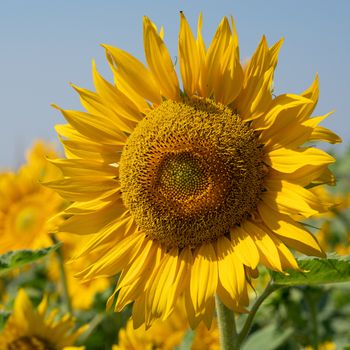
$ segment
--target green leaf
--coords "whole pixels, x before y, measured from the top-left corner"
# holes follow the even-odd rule
[[[191,349],[191,345],[192,345],[195,334],[195,333],[192,329],[188,330],[184,336],[184,337],[180,345],[175,348],[175,350],[186,350]]]
[[[280,346],[293,334],[293,330],[290,328],[284,329],[286,330],[277,329],[277,327],[274,323],[260,330],[255,332],[249,336],[248,340],[245,342],[241,348],[241,350],[254,350],[258,349],[271,350],[277,349]]]
[[[5,311],[1,310],[3,311],[0,311],[0,332],[3,329],[9,316],[10,316],[10,312]]]
[[[57,250],[61,245],[61,243],[59,243],[49,247],[36,250],[20,250],[10,251],[0,256],[0,275],[8,272],[15,268],[17,268],[33,262],[44,257],[53,251]]]
[[[287,269],[288,275],[281,273],[272,271],[270,272],[275,285],[284,286],[313,285],[332,283],[345,282],[350,281],[350,255],[339,257],[332,255],[328,259],[312,258],[296,259],[302,271],[288,270]]]

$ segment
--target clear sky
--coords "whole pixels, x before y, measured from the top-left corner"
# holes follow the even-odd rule
[[[316,114],[323,114],[335,108],[336,113],[323,124],[337,132],[343,139],[345,145],[350,143],[350,124],[349,120],[350,84],[350,0],[329,1],[325,0],[259,1],[166,1],[68,0],[64,1],[50,0],[0,0],[0,6],[0,164],[1,168],[17,166],[22,160],[23,154],[35,139],[57,140],[53,125],[65,122],[59,113],[49,105],[53,102],[66,109],[80,109],[79,100],[68,82],[92,89],[91,60],[96,60],[99,71],[107,77],[111,78],[100,42],[120,47],[144,61],[142,37],[142,16],[147,15],[159,26],[165,26],[165,40],[173,57],[177,56],[177,39],[179,23],[179,11],[183,10],[191,25],[195,29],[199,12],[203,11],[203,30],[205,41],[209,43],[222,16],[233,15],[238,29],[242,58],[248,58],[254,51],[263,33],[271,45],[281,37],[285,37],[275,77],[275,93],[300,93],[312,83],[315,73],[319,72],[321,92]],[[340,151],[344,146],[334,148]]]

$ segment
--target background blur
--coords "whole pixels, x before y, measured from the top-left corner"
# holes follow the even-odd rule
[[[55,141],[54,124],[63,123],[63,117],[49,105],[55,103],[66,109],[80,109],[79,99],[67,83],[72,82],[83,87],[92,88],[91,61],[95,59],[100,72],[107,78],[111,77],[100,43],[107,43],[122,48],[144,61],[142,35],[142,15],[148,15],[158,26],[165,25],[165,40],[174,59],[177,54],[177,39],[179,23],[179,11],[183,10],[195,32],[199,10],[203,11],[203,31],[205,42],[209,43],[222,17],[233,14],[238,29],[242,60],[247,59],[254,51],[263,33],[271,45],[281,37],[285,37],[275,78],[275,93],[299,93],[310,86],[317,71],[320,77],[320,101],[314,114],[323,114],[333,109],[337,112],[322,125],[329,127],[343,138],[344,144],[333,148],[340,153],[350,141],[350,126],[348,113],[350,72],[350,23],[349,19],[350,1],[345,0],[332,2],[323,0],[265,1],[204,1],[200,3],[193,1],[148,1],[76,0],[72,1],[0,0],[0,168],[15,167],[22,162],[24,152],[37,137]]]

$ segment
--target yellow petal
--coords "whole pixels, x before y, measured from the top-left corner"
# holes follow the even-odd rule
[[[144,35],[144,46],[147,63],[152,73],[160,88],[161,94],[169,99],[177,101],[180,97],[179,93],[180,93],[179,85],[176,73],[174,69],[174,65],[165,44],[158,34],[151,21],[146,17],[144,17],[143,25]]]
[[[293,150],[285,148],[281,148],[276,150],[272,151],[267,154],[266,163],[274,169],[280,172],[287,173],[291,173],[307,165],[312,166],[324,166],[332,163],[336,160],[324,151],[314,148],[309,148],[298,150]]]
[[[119,162],[122,149],[124,145],[109,145],[103,144],[99,142],[94,142],[89,139],[83,135],[79,133],[72,127],[68,124],[63,125],[56,125],[55,128],[64,147],[67,158],[73,158],[94,159],[99,161],[103,161],[109,164],[115,163]]]
[[[58,167],[61,171],[64,176],[76,176],[93,175],[102,176],[104,175],[109,176],[113,175],[118,177],[119,168],[102,162],[93,160],[77,159],[49,159],[48,161]]]
[[[300,270],[300,269],[297,262],[295,258],[288,248],[277,238],[273,235],[269,235],[274,242],[278,251],[282,267],[283,270],[288,269]]]
[[[156,249],[154,249],[153,245],[151,240],[145,240],[142,247],[141,252],[135,259],[128,262],[128,266],[124,269],[118,281],[117,290],[130,285],[139,279],[145,272],[145,267],[146,265],[149,271],[151,269],[148,266],[149,262],[153,267],[152,262],[156,254]]]
[[[319,200],[313,193],[296,184],[293,184],[285,181],[273,180],[266,180],[265,184],[267,191],[263,194],[262,199],[270,208],[285,214],[299,214],[307,218],[311,216],[327,210],[326,206],[322,203]]]
[[[115,68],[115,74],[116,84],[119,89],[128,96],[132,96],[132,91],[136,94],[153,103],[157,104],[161,104],[161,99],[159,87],[152,74],[141,62],[127,52],[111,46],[103,45],[107,52],[109,60]],[[133,99],[138,105],[138,99],[136,95]]]
[[[266,225],[287,244],[291,242],[297,242],[299,248],[298,250],[309,255],[314,255],[324,257],[324,254],[322,250],[314,236],[309,232],[300,224],[296,222],[287,215],[284,215],[273,210],[264,203],[259,203],[258,210],[260,215]],[[295,243],[290,247],[295,248]]]
[[[94,211],[94,212],[82,215],[74,215],[63,222],[60,226],[60,232],[70,233],[77,234],[91,234],[99,232],[103,227],[114,220],[118,216],[115,207],[115,203],[112,203],[112,205],[105,206],[100,210]]]
[[[94,262],[93,264],[77,274],[75,275],[78,277],[84,277],[84,280],[88,280],[95,277],[100,276],[112,276],[121,271],[121,270],[128,262],[136,257],[140,253],[143,242],[139,235],[136,234],[127,238],[123,240],[117,244],[111,249],[99,260]]]
[[[97,92],[113,110],[120,118],[125,118],[124,122],[129,122],[131,121],[137,123],[142,119],[142,111],[139,110],[136,104],[114,86],[104,79],[97,71],[95,62],[93,61],[92,67],[92,71],[94,83]]]
[[[320,140],[328,142],[334,144],[341,143],[342,141],[342,139],[336,134],[330,130],[326,128],[321,126],[317,126],[313,131],[309,139],[310,141],[315,140]]]
[[[244,79],[242,91],[235,102],[234,105],[238,112],[244,120],[256,118],[266,111],[272,100],[272,90],[273,76],[277,60],[279,50],[282,44],[283,40],[278,41],[270,50],[268,47],[265,36],[263,36],[255,52],[251,58],[244,72]]]
[[[274,134],[270,134],[268,139],[266,139],[265,144],[265,150],[270,151],[282,147],[291,148],[295,148],[309,141],[314,129],[318,126],[317,125],[334,112],[330,112],[322,116],[319,116],[311,118],[301,123],[299,121],[289,124],[287,128],[278,129]]]
[[[198,51],[199,57],[199,80],[198,87],[199,95],[203,97],[206,97],[206,89],[207,91],[206,85],[207,77],[205,64],[206,56],[206,49],[204,41],[202,35],[201,31],[202,29],[202,12],[201,12],[198,19],[197,30],[197,36],[196,43]]]
[[[233,249],[233,245],[226,237],[222,237],[217,240],[218,273],[219,273],[218,277],[223,288],[231,295],[233,299],[239,300],[241,295],[244,291],[244,286],[246,282],[245,277],[244,268],[242,263],[237,257]],[[238,302],[226,305],[232,309],[236,308]]]
[[[191,275],[190,292],[194,307],[196,316],[204,313],[206,304],[210,298],[214,297],[217,287],[218,280],[217,261],[216,254],[212,244],[205,244],[200,247],[196,255],[194,256],[194,260],[192,268]]]
[[[207,73],[206,77],[203,76],[202,78],[206,78],[206,82],[202,82],[202,86],[206,86],[206,91],[205,96],[209,97],[215,92],[215,88],[219,86],[220,82],[221,72],[221,65],[222,59],[226,50],[229,45],[231,38],[231,32],[228,20],[224,17],[217,29],[213,39],[206,55],[206,69]]]
[[[136,330],[138,328],[145,323],[145,293],[142,293],[140,297],[136,299],[133,305],[132,312],[133,325]],[[120,337],[120,332],[119,335]]]
[[[229,43],[222,56],[220,60],[220,67],[217,78],[213,87],[215,100],[223,104],[228,105],[237,97],[241,90],[243,82],[243,70],[240,63],[237,32],[232,18],[231,16],[232,33],[229,28],[230,35],[231,34],[230,38]]]
[[[234,104],[242,118],[245,120],[249,120],[257,118],[263,114],[271,103],[272,99],[273,76],[277,61],[279,51],[283,42],[283,38],[269,49],[266,40],[265,36],[263,36],[257,49],[250,60],[245,70],[244,75],[243,89]]]
[[[75,201],[87,201],[98,198],[102,199],[107,197],[115,193],[120,188],[117,182],[112,177],[100,176],[77,176],[72,178],[66,178],[45,183],[45,186],[49,187],[53,189],[57,192],[64,198],[68,200]]]
[[[175,279],[172,287],[168,295],[167,302],[167,307],[163,319],[165,319],[169,316],[173,309],[176,303],[178,298],[183,292],[185,288],[188,288],[189,277],[192,264],[192,259],[193,261],[191,250],[190,248],[183,248],[178,258]]]
[[[253,119],[254,128],[259,130],[263,130],[261,137],[262,141],[267,141],[270,137],[272,135],[278,131],[288,126],[289,124],[294,123],[298,120],[298,116],[302,107],[308,104],[312,103],[312,101],[298,95],[288,94],[277,96],[273,101],[272,101],[266,113],[257,119]]]
[[[201,70],[200,63],[199,54],[195,39],[192,32],[190,27],[183,13],[180,11],[180,30],[178,44],[179,59],[180,65],[180,70],[184,89],[187,95],[190,97],[195,94],[198,86],[200,70]]]
[[[279,271],[282,271],[282,267],[278,252],[276,246],[266,230],[263,229],[261,225],[254,223],[247,219],[242,225],[242,229],[248,233],[251,236],[259,251],[261,260],[263,264],[264,264],[271,269]]]
[[[179,253],[177,248],[172,248],[169,252],[165,254],[157,270],[153,275],[150,281],[150,285],[146,292],[146,326],[148,326],[152,323],[153,319],[160,318],[164,318],[163,316],[167,308],[167,303],[168,297],[173,286],[174,281],[176,276],[177,258]]]
[[[282,173],[275,171],[272,169],[270,170],[271,176],[273,176],[275,180],[284,180],[304,187],[308,185],[323,175],[327,170],[327,166],[323,166],[317,167],[307,165],[297,170],[292,173]],[[329,181],[332,178],[327,177]]]
[[[319,81],[318,74],[317,74],[311,86],[306,90],[302,93],[302,96],[311,100],[312,102],[311,104],[304,106],[301,112],[301,119],[302,121],[306,121],[311,115],[315,108],[317,104],[319,95]]]
[[[135,232],[134,221],[131,216],[125,215],[118,216],[117,212],[116,218],[100,231],[98,235],[93,235],[88,242],[83,244],[79,250],[74,254],[73,259],[76,259],[86,255],[100,247],[104,247],[107,245],[115,245],[120,243],[127,234],[133,236]]]
[[[111,127],[111,122],[110,118],[100,115],[96,116],[91,114],[78,111],[70,110],[64,110],[54,105],[55,108],[59,109],[65,118],[69,123],[73,127],[80,133],[93,140],[98,142],[107,144],[112,145],[124,145],[127,139],[126,135],[116,128]]]
[[[245,265],[255,269],[259,261],[259,253],[255,244],[253,240],[249,234],[240,227],[235,227],[230,230],[230,235],[232,243],[234,246],[234,251],[241,262]]]

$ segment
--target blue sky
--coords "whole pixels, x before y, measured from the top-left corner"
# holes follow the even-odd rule
[[[203,33],[206,43],[210,41],[223,15],[233,15],[238,29],[242,58],[248,58],[254,51],[262,34],[266,34],[269,44],[273,43],[281,37],[285,37],[275,77],[275,93],[300,93],[309,86],[318,71],[320,78],[321,95],[315,114],[323,114],[335,108],[336,113],[323,124],[337,132],[344,139],[344,145],[335,147],[340,152],[350,141],[350,126],[348,109],[350,85],[350,23],[349,19],[350,1],[340,0],[334,2],[322,0],[293,1],[140,1],[74,0],[70,1],[8,0],[0,3],[0,121],[0,168],[14,167],[21,163],[25,151],[35,139],[58,140],[54,131],[54,124],[63,123],[63,117],[49,105],[53,102],[66,109],[80,109],[79,100],[68,82],[92,89],[91,60],[96,60],[99,71],[107,77],[111,77],[104,56],[104,51],[98,44],[107,43],[122,48],[144,61],[142,37],[142,15],[148,15],[158,26],[165,25],[165,40],[173,57],[177,56],[177,40],[179,21],[179,11],[183,10],[191,25],[195,28],[199,12],[204,11]]]

